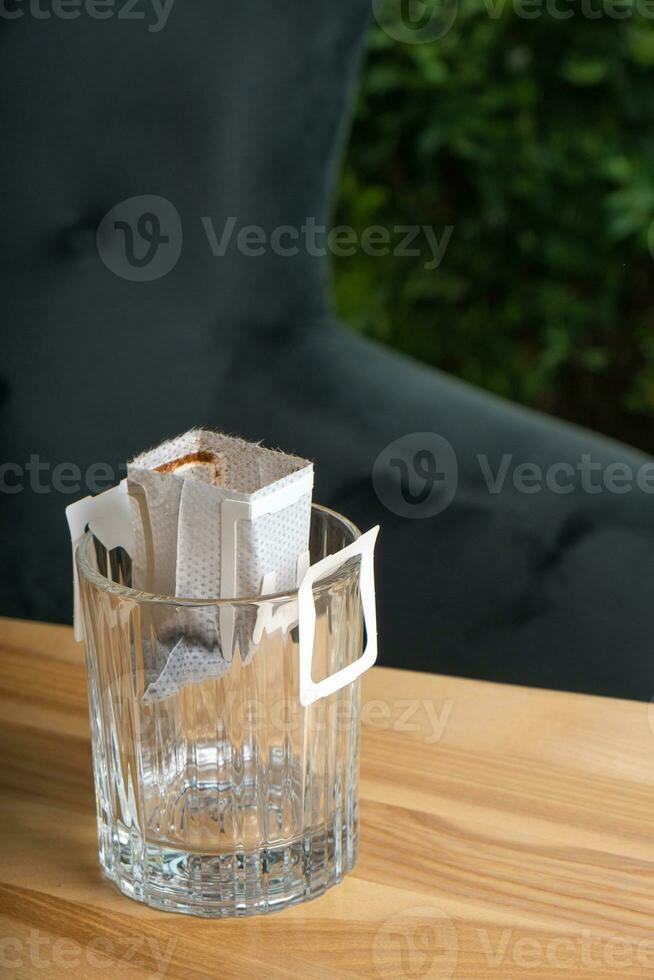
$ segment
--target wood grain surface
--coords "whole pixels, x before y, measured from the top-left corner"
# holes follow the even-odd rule
[[[68,628],[0,619],[0,739],[2,743],[0,822],[0,976],[22,978],[277,978],[377,977],[448,980],[654,977],[654,713],[644,704],[526,689],[375,667],[365,678],[361,779],[361,849],[355,872],[321,898],[271,916],[215,921],[154,911],[119,894],[98,870],[83,653]]]

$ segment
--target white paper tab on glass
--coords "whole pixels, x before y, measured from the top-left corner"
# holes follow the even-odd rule
[[[374,547],[380,526],[375,526],[344,549],[317,562],[307,570],[298,591],[300,682],[300,701],[304,707],[339,690],[352,682],[374,664],[377,657],[377,637],[374,574]],[[362,556],[359,576],[361,600],[367,636],[366,648],[360,658],[333,674],[318,682],[312,680],[312,667],[316,620],[313,586],[315,582],[334,572],[347,561],[358,555]]]

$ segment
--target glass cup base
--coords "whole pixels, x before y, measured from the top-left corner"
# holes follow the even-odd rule
[[[319,896],[336,884],[355,866],[357,851],[357,833],[347,821],[338,821],[328,828],[312,832],[277,847],[268,846],[248,851],[237,851],[222,855],[189,852],[164,844],[146,843],[125,828],[105,828],[101,834],[100,861],[103,872],[126,896],[161,910],[214,918],[266,914]]]

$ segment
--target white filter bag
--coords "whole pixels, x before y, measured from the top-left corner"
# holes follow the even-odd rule
[[[132,588],[181,598],[202,599],[256,597],[268,593],[294,590],[307,566],[314,466],[308,461],[208,430],[192,430],[136,457],[128,466],[128,486],[133,516]],[[253,651],[254,610],[250,628],[235,635],[233,608],[191,606],[169,613],[163,606],[157,628],[157,650],[149,650],[153,677],[144,697],[151,701],[170,696],[186,684],[220,676],[230,667],[236,639],[241,656],[246,660]]]

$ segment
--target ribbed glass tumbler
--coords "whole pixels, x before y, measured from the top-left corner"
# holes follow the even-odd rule
[[[354,866],[357,851],[360,679],[305,706],[301,705],[297,593],[235,600],[193,600],[155,595],[130,589],[130,560],[119,548],[108,554],[89,530],[77,553],[88,679],[100,860],[103,871],[125,894],[157,908],[206,916],[242,915],[279,909],[321,894]],[[355,556],[312,585],[315,620],[311,677],[315,683],[352,664],[361,656],[364,630],[359,582],[362,560]],[[181,644],[207,643],[207,630],[215,627],[215,636],[234,636],[229,652],[211,643],[216,668],[162,695],[156,683],[167,658],[179,652]],[[352,524],[332,511],[313,506],[311,533],[311,563],[354,543],[360,534]]]

